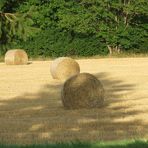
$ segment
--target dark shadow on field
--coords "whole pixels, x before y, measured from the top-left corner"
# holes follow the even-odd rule
[[[122,139],[141,138],[145,136],[148,131],[146,124],[142,121],[131,118],[139,114],[144,113],[139,110],[129,110],[133,107],[132,104],[126,106],[124,103],[127,95],[131,93],[134,89],[134,84],[127,84],[121,80],[112,80],[108,73],[99,73],[94,75],[103,83],[106,92],[105,101],[105,105],[101,108],[95,109],[65,110],[60,99],[60,95],[62,83],[50,84],[43,87],[41,91],[36,94],[25,94],[7,101],[0,98],[0,143],[12,143],[23,144],[53,142],[70,141],[74,140],[87,141],[117,140]]]
[[[134,91],[135,84],[130,84],[117,79],[113,80],[108,73],[95,73],[94,75],[96,76],[98,80],[100,80],[104,87],[105,91],[105,104],[103,105],[107,106],[111,104],[109,103],[114,103],[124,101],[124,96],[128,95],[128,94],[132,93],[133,89]]]

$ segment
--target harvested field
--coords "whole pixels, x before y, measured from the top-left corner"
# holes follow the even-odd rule
[[[50,72],[50,65],[51,61],[34,61],[28,65],[16,65],[10,66],[0,62],[0,143],[15,144],[20,144],[41,143],[50,142],[73,141],[71,140],[93,141],[130,139],[137,138],[148,139],[148,58],[121,58],[116,59],[111,58],[107,59],[96,59],[76,60],[80,65],[81,72],[86,72],[94,74],[103,84],[106,92],[105,97],[105,104],[103,108],[90,110],[86,109],[76,110],[64,110],[60,98],[60,94],[62,82],[52,79]]]

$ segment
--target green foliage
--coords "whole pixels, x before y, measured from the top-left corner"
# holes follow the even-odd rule
[[[13,41],[13,39],[15,36],[16,35],[19,37],[23,37],[24,32],[24,28],[23,28],[21,23],[16,15],[11,13],[4,13],[0,12],[0,53],[3,53],[7,47],[8,44]]]
[[[91,56],[91,55],[112,53],[113,49],[115,52],[124,51],[132,51],[137,53],[144,52],[148,52],[148,46],[147,42],[148,32],[148,11],[147,13],[148,5],[148,1],[146,0],[103,0],[37,0],[0,0],[0,8],[4,11],[11,11],[16,12],[25,16],[23,20],[23,25],[25,26],[26,34],[26,42],[22,42],[21,38],[10,36],[11,41],[7,40],[6,43],[12,42],[12,38],[15,39],[15,43],[18,45],[11,44],[11,47],[17,47],[19,46],[26,49],[31,56],[55,56],[76,55]]]
[[[12,10],[21,4],[19,3],[26,1],[16,0],[2,0],[0,3],[0,9],[1,7],[0,16],[0,55],[4,54],[8,48],[9,48],[11,44],[15,43],[18,39],[20,41],[24,41],[29,37],[33,36],[38,30],[40,30],[34,27],[31,27],[32,23],[33,25],[34,23],[31,18],[31,16],[30,14],[32,10],[31,9],[27,12],[23,14],[19,13],[11,13],[11,10],[12,12],[16,10]],[[4,12],[7,11],[8,9],[8,12]],[[8,8],[12,7],[11,8],[11,9]],[[8,13],[9,11],[10,13]]]
[[[27,0],[0,0],[0,11],[7,12],[7,13],[10,12],[8,13],[15,12],[15,9],[19,7],[20,5],[21,4]]]
[[[100,40],[104,40],[104,43],[114,48],[117,47],[124,49],[135,48],[139,48],[136,43],[141,44],[146,37],[147,30],[146,29],[147,23],[146,25],[145,21],[147,18],[147,12],[146,8],[148,8],[148,3],[146,0],[140,1],[141,0],[135,1],[129,0],[119,1],[113,0],[115,1],[101,0],[103,1],[95,0],[91,1],[85,0],[81,0],[79,1],[74,1],[68,2],[70,3],[65,2],[65,7],[58,12],[59,16],[59,23],[60,28],[62,28],[66,30],[81,33],[90,34],[94,34],[101,38],[100,39]],[[137,16],[142,17],[144,19],[140,22]],[[131,28],[135,28],[134,29],[134,33],[131,33],[131,29],[133,31]],[[142,28],[141,26],[145,27],[146,28]],[[134,38],[136,40],[133,40],[133,36]],[[140,37],[139,35],[140,32]]]
[[[15,6],[16,8],[16,2],[20,2],[19,0],[15,1],[17,0],[1,0],[0,3],[0,55],[4,54],[5,53],[7,49],[9,44],[13,42],[15,38],[19,39],[23,39],[25,31],[21,20],[19,15],[17,14],[11,13],[11,11]],[[8,12],[4,12],[6,11],[8,10]]]
[[[17,45],[13,45],[13,48],[25,48],[27,52],[31,57],[34,56],[52,56],[50,57],[67,56],[75,55],[84,56],[90,56],[98,54],[102,55],[107,54],[108,51],[103,47],[101,43],[97,37],[93,36],[84,36],[76,35],[76,36],[73,40],[70,33],[69,35],[66,31],[65,33],[61,31],[58,29],[53,28],[43,31],[39,32],[36,36],[28,39],[28,41],[24,42],[17,43]]]

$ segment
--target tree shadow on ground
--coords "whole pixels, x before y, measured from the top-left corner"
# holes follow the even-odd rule
[[[121,80],[113,80],[109,78],[109,73],[98,73],[94,74],[103,84],[106,92],[105,97],[105,105],[101,108],[89,109],[69,110],[65,110],[62,104],[60,97],[62,83],[59,82],[55,84],[49,84],[43,87],[38,93],[34,94],[29,94],[27,93],[21,96],[19,96],[10,100],[6,100],[0,99],[0,143],[19,144],[44,143],[47,142],[64,142],[76,140],[85,141],[116,140],[136,138],[141,138],[145,137],[148,132],[147,128],[146,123],[139,118],[142,113],[147,113],[133,108],[135,107],[131,104],[123,103],[129,98],[125,96],[129,96],[134,90],[135,85],[126,83]]]

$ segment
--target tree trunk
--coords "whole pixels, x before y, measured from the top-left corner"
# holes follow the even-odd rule
[[[128,19],[129,21],[129,12],[127,10],[125,13],[124,20],[124,24],[126,25],[126,29],[127,28],[129,24]],[[130,2],[132,1],[128,0],[124,0],[124,6],[129,5],[130,5]]]
[[[108,51],[109,49],[109,54],[112,55],[114,53],[120,53],[121,52],[121,48],[120,50],[119,46],[114,47],[116,48],[109,46],[111,45],[107,45]]]
[[[109,52],[110,55],[114,54],[113,53],[113,48],[111,46],[107,45]]]
[[[119,46],[118,44],[115,48],[116,53],[120,53],[121,49],[120,50]]]

